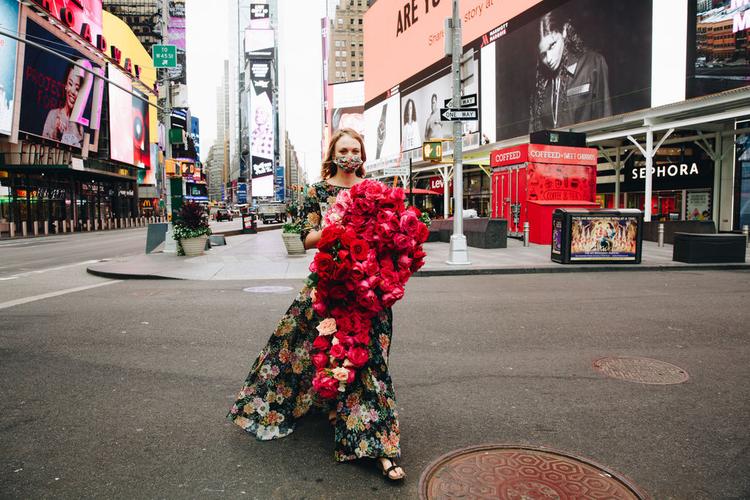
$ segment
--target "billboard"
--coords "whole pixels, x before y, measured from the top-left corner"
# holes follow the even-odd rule
[[[430,81],[415,90],[401,90],[401,130],[402,150],[405,151],[422,147],[422,142],[429,139],[441,139],[453,136],[452,122],[441,121],[440,108],[444,107],[444,100],[452,98],[452,78],[450,68],[446,68]],[[477,78],[470,78],[463,90],[463,95],[477,94]],[[462,122],[465,134],[478,132],[479,122],[475,121]],[[472,74],[478,75],[478,66],[475,59],[470,64],[472,68]]]
[[[185,0],[169,0],[169,8],[168,31],[167,43],[177,47],[177,67],[168,69],[170,78],[183,84],[187,84],[186,77],[186,27],[185,4]]]
[[[90,43],[96,45],[97,43],[97,35],[102,35],[102,0],[74,0],[64,1],[32,0],[37,4],[52,14],[53,18],[54,17]]]
[[[272,59],[274,55],[274,48],[275,44],[274,37],[274,30],[270,29],[245,29],[245,51],[248,57],[253,60],[262,59]]]
[[[619,216],[605,217],[598,215],[596,216],[572,216],[570,262],[605,259],[623,261],[637,261],[638,223],[638,217]],[[559,247],[559,243],[555,241],[555,245]]]
[[[328,86],[328,103],[331,112],[330,121],[331,132],[343,128],[351,128],[364,136],[365,131],[364,114],[364,81],[354,81],[356,82],[339,83]]]
[[[250,3],[250,23],[249,27],[252,29],[270,29],[270,9],[268,4],[262,3]]]
[[[24,57],[19,130],[23,132],[82,149],[86,136],[93,130],[98,130],[104,81],[88,72],[58,56],[47,52],[28,43]],[[46,46],[51,46],[80,65],[103,74],[101,68],[93,65],[91,61],[56,37],[34,21],[27,19],[26,36]],[[89,140],[89,148],[95,150],[96,140]]]
[[[400,160],[400,146],[401,140],[399,136],[400,124],[400,107],[399,94],[395,93],[387,99],[365,110],[364,114],[365,122],[365,144],[368,158],[366,167],[369,171],[373,171],[398,164]]]
[[[689,27],[688,48],[689,59],[688,70],[690,75],[687,92],[688,97],[696,97],[750,85],[750,42],[748,38],[750,31],[750,2],[734,0],[713,0],[705,1],[691,2],[691,7],[696,10],[689,13],[692,26]]]
[[[17,53],[17,40],[0,35],[0,134],[11,135],[14,107]],[[17,0],[0,0],[0,27],[14,34],[18,31],[19,7]]]
[[[532,18],[526,15],[509,21],[495,42],[496,139],[501,140],[523,135],[532,131],[558,128],[649,107],[651,102],[652,0],[604,2],[597,0],[571,0],[550,10],[537,9],[538,14]]]
[[[196,158],[200,158],[200,133],[199,118],[192,116],[191,117],[190,136],[193,142],[194,148],[195,148]]]
[[[370,101],[394,86],[445,57],[444,52],[445,36],[444,21],[452,15],[452,3],[448,1],[405,2],[393,0],[381,0],[372,4],[364,14],[364,34],[366,85],[365,102]],[[542,0],[486,0],[474,2],[460,2],[460,15],[462,23],[462,37],[464,46],[505,22],[538,4]],[[611,20],[611,24],[617,24],[618,20]]]
[[[248,95],[250,112],[249,114],[251,166],[252,174],[252,197],[270,197],[274,195],[273,177],[274,171],[274,143],[275,145],[273,102],[271,83],[271,61],[252,61],[250,65],[250,87]]]

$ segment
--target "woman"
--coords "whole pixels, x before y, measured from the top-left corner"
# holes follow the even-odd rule
[[[405,478],[404,470],[393,459],[400,457],[399,430],[393,386],[387,368],[387,361],[392,331],[392,314],[389,308],[373,320],[369,362],[358,373],[357,378],[333,401],[319,400],[311,385],[315,370],[310,358],[310,351],[318,333],[315,327],[322,321],[312,310],[311,289],[305,286],[280,321],[275,332],[256,360],[228,416],[239,426],[260,440],[280,438],[292,433],[296,422],[314,406],[328,412],[328,417],[335,430],[335,459],[340,462],[363,458],[376,459],[377,466],[389,480],[396,481]],[[331,205],[339,192],[363,181],[365,154],[363,138],[353,129],[343,129],[336,132],[331,139],[321,171],[322,181],[311,186],[300,209],[301,237],[306,249],[314,248],[321,239],[322,206]]]
[[[83,134],[82,127],[71,120],[71,114],[76,102],[81,84],[82,78],[82,70],[79,70],[76,65],[70,64],[66,72],[65,87],[65,100],[62,107],[50,110],[46,118],[43,130],[42,136],[66,144],[78,147],[82,146]]]
[[[407,99],[404,109],[403,122],[403,150],[413,149],[422,146],[420,134],[418,128],[417,118],[415,104],[412,99]]]

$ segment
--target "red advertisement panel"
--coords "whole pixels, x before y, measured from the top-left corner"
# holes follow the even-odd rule
[[[596,169],[589,166],[529,163],[527,169],[527,196],[529,201],[557,201],[561,200],[594,202],[596,193]]]

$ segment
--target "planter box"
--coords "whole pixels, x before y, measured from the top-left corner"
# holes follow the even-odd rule
[[[305,254],[306,251],[303,244],[299,233],[282,233],[282,238],[287,251],[289,255],[298,255]]]
[[[204,251],[208,237],[207,235],[203,235],[198,237],[185,239],[181,239],[181,244],[186,256],[195,256],[202,255]]]

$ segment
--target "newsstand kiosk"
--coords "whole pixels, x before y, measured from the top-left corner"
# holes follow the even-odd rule
[[[552,244],[552,213],[559,208],[585,208],[592,209],[600,207],[595,201],[596,187],[597,151],[592,148],[586,148],[532,144],[523,145],[493,151],[490,157],[492,171],[492,217],[507,220],[508,236],[523,237],[524,222],[529,222],[529,241],[536,244]]]

